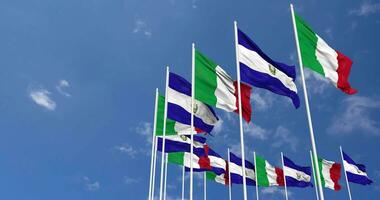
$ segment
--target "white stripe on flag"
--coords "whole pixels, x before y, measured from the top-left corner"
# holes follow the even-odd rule
[[[344,163],[344,167],[346,171],[346,172],[350,172],[350,173],[362,176],[366,176],[367,178],[367,173],[362,171],[355,165],[349,163],[344,160],[343,163]]]
[[[324,71],[325,77],[329,79],[335,86],[337,86],[338,78],[337,67],[338,69],[338,63],[337,59],[338,55],[336,51],[329,46],[324,40],[317,35],[318,40],[317,41],[316,53],[316,57],[319,62],[322,66]]]
[[[233,80],[231,78],[220,66],[216,66],[215,70],[216,74],[217,82],[217,88],[215,91],[215,95],[217,99],[216,107],[222,109],[223,109],[229,112],[233,112],[233,111],[237,110],[236,103],[236,98],[234,94],[235,92],[235,88],[233,84]]]
[[[253,70],[258,71],[258,72],[267,74],[277,79],[282,82],[283,85],[292,91],[296,92],[297,94],[297,89],[293,79],[281,71],[277,69],[276,70],[275,74],[272,74],[269,69],[270,64],[265,60],[256,52],[249,49],[241,45],[238,45],[240,55],[239,56],[239,61],[249,67]]]
[[[285,165],[283,170],[285,175],[286,176],[291,177],[299,181],[310,182],[311,178],[309,175],[301,171],[295,170],[297,169],[290,168],[286,166]]]
[[[230,174],[231,173],[236,174],[242,176],[242,167],[234,163],[230,162],[229,167]],[[255,173],[253,169],[246,168],[246,178],[248,178],[254,180],[255,180]]]

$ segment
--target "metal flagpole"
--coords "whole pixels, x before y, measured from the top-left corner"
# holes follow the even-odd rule
[[[313,158],[311,150],[310,153],[310,157],[312,165],[313,178],[314,180],[315,189],[317,200],[319,200],[318,189],[318,183],[316,179],[315,172],[316,167],[315,169]]]
[[[281,153],[282,165],[283,169],[284,183],[285,194],[286,200],[288,200],[288,196],[287,187],[286,178],[284,166],[284,159],[282,151]]]
[[[349,184],[347,176],[347,174],[344,163],[344,160],[342,148],[340,145],[340,150],[342,161],[342,163],[344,171],[346,183],[349,196],[349,199],[352,200],[352,198]]]
[[[194,93],[195,85],[195,45],[196,44],[192,43],[192,78],[191,99],[191,130],[194,130],[194,103],[195,103],[194,99],[195,91]],[[193,151],[194,145],[193,147],[194,141],[194,134],[191,134],[191,143],[190,162],[190,200],[193,200]]]
[[[165,144],[166,126],[167,110],[167,106],[168,96],[167,98],[168,93],[169,75],[169,66],[167,66],[166,71],[166,77],[165,96],[165,101],[164,116],[163,129],[162,146],[161,161],[161,165],[160,184],[160,189],[159,200],[162,200],[163,194],[163,184],[164,174],[165,148]]]
[[[206,172],[204,172],[204,200],[208,199],[207,198],[207,184],[206,186],[207,183],[207,179],[206,181],[207,176],[206,178]]]
[[[256,157],[256,153],[254,150],[253,154],[254,152],[254,163],[255,175],[255,179],[256,185],[255,183],[256,187],[256,200],[260,200],[259,199],[258,184],[259,185],[257,176]]]
[[[154,157],[155,151],[155,143],[156,125],[157,113],[158,95],[158,88],[156,88],[155,97],[155,101],[154,118],[153,126],[152,141],[151,159],[150,173],[149,186],[149,195],[148,199],[152,200],[152,192],[153,188],[152,184],[153,184],[152,182],[154,174],[153,173],[153,166],[155,161]]]
[[[229,200],[233,199],[232,198],[232,189],[231,185],[232,187],[231,179],[231,175],[229,166],[230,164],[230,150],[228,147],[228,163],[227,165],[229,170],[228,171],[228,181],[229,187],[228,185],[229,189]]]
[[[315,142],[313,129],[311,115],[309,106],[307,90],[304,76],[302,59],[300,49],[298,38],[298,35],[296,25],[294,11],[293,6],[291,3],[290,5],[294,32],[297,50],[299,63],[303,88],[304,92],[304,96],[308,121],[309,128],[311,141],[312,147],[313,158],[315,161],[315,163],[318,163],[318,159],[316,146]],[[319,170],[316,170],[318,185],[320,197],[321,200],[324,200],[323,189],[321,183],[320,174]]]
[[[165,153],[165,169],[164,184],[164,194],[163,199],[166,200],[166,196],[168,195],[166,195],[167,183],[167,176],[168,160],[168,153]]]
[[[154,142],[155,143],[154,146],[155,152],[154,150],[154,155],[153,170],[152,185],[152,189],[151,200],[155,199],[154,198],[155,188],[155,184],[156,168],[157,152],[157,142],[158,138],[156,136]]]
[[[242,161],[242,166],[243,174],[242,172],[243,180],[243,192],[244,200],[247,200],[247,189],[246,184],[245,165],[245,158],[244,139],[243,129],[242,112],[242,106],[241,93],[240,78],[240,74],[239,55],[238,42],[237,27],[237,23],[238,22],[234,21],[235,42],[236,61],[237,77],[238,92],[239,110],[239,116],[240,136],[241,149]]]
[[[184,200],[185,186],[185,165],[183,165],[182,168],[182,200]]]

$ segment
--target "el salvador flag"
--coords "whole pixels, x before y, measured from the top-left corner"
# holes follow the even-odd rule
[[[230,157],[229,170],[231,178],[231,183],[238,184],[243,184],[242,163],[242,159],[234,154],[230,152]],[[246,184],[249,185],[255,186],[256,183],[255,178],[254,164],[246,160],[245,160],[246,180]]]
[[[167,92],[168,104],[167,117],[180,123],[190,125],[191,123],[191,84],[185,79],[178,75],[174,73],[169,73],[169,87]],[[209,106],[199,101],[194,99],[194,111],[193,109],[194,117],[194,127],[195,127],[209,133],[211,132],[218,119],[213,109]]]
[[[240,30],[238,30],[238,58],[240,66],[241,81],[245,82],[256,87],[264,88],[269,90],[277,94],[289,97],[292,101],[294,106],[297,108],[300,106],[300,101],[297,92],[297,88],[294,82],[296,78],[295,66],[290,66],[273,60],[266,55],[249,37]]]
[[[342,151],[343,155],[343,158],[344,168],[346,172],[347,178],[349,182],[355,183],[363,185],[368,185],[372,183],[373,181],[369,179],[366,172],[366,168],[364,165],[355,163],[346,153]]]
[[[169,136],[165,136],[165,151],[166,153],[179,152],[190,152],[191,150],[191,141],[190,136],[184,135],[173,135]],[[203,148],[203,146],[206,142],[206,138],[194,135],[193,137],[194,141],[193,144],[194,148]],[[163,140],[162,137],[158,137],[157,148],[158,151],[162,151],[162,144]]]
[[[300,166],[295,164],[295,163],[285,156],[283,156],[284,162],[284,167],[283,171],[286,178],[286,182],[287,186],[292,187],[304,187],[313,186],[311,182],[311,167],[302,167]]]

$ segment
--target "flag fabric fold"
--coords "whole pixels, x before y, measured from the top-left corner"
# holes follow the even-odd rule
[[[295,67],[284,64],[273,60],[264,53],[247,35],[240,30],[238,30],[238,58],[240,67],[241,81],[245,82],[251,85],[269,90],[277,94],[289,97],[292,101],[294,106],[297,108],[300,106],[300,101],[297,92],[297,88],[294,82],[296,78],[296,74]]]
[[[206,174],[206,178],[209,180],[214,181],[218,183],[222,184],[226,186],[228,186],[229,182],[228,181],[228,173],[229,172],[218,175],[215,173],[211,171],[207,171]]]
[[[311,182],[311,167],[304,167],[297,165],[291,160],[287,157],[283,155],[284,163],[284,169],[283,169],[286,181],[286,185],[289,187],[304,187],[313,186]]]
[[[347,178],[349,182],[355,183],[363,185],[369,185],[373,183],[374,182],[370,179],[369,178],[366,171],[366,167],[362,164],[358,164],[352,159],[344,152],[342,150],[343,158],[343,162],[344,168],[346,172]]]
[[[231,183],[238,184],[243,184],[243,176],[242,159],[231,152],[230,153],[230,159],[229,168],[231,179]],[[248,185],[252,185],[253,187],[256,183],[255,180],[255,176],[254,165],[250,162],[246,160],[245,161],[245,166],[246,184]]]
[[[191,84],[187,80],[176,74],[170,72],[169,77],[168,99],[168,110],[167,117],[180,123],[190,125],[191,123]],[[194,100],[194,111],[193,109],[194,117],[194,127],[195,127],[208,133],[210,133],[217,122],[218,118],[215,113],[213,109],[209,106],[197,100]]]
[[[272,166],[268,161],[261,157],[256,155],[256,164],[257,182],[258,186],[266,187],[273,186],[284,186],[284,177],[283,170],[280,168]]]
[[[166,153],[175,152],[182,152],[180,151],[190,152],[191,148],[191,140],[189,136],[181,135],[172,135],[168,136],[165,136],[165,151]],[[194,149],[199,148],[203,148],[204,145],[206,141],[206,139],[202,137],[194,135],[193,137],[194,141],[193,146],[194,144]],[[158,151],[162,151],[162,147],[163,137],[158,137],[157,144],[157,149]]]
[[[318,73],[326,78],[331,82],[338,88],[347,94],[354,94],[358,91],[351,87],[348,81],[351,69],[352,63],[351,59],[340,52],[330,47],[320,36],[316,34],[308,24],[299,16],[295,13],[296,26],[303,65],[308,68]]]
[[[333,161],[329,161],[324,159],[319,158],[318,160],[319,160],[318,164],[321,177],[322,186],[333,190],[338,191],[341,189],[341,185],[339,183],[340,177],[341,179],[341,164],[337,163]]]
[[[196,50],[195,53],[195,99],[203,102],[207,104],[224,110],[228,112],[238,112],[238,106],[237,85],[230,76],[223,68],[201,53]],[[242,97],[245,98],[242,102],[242,106],[244,115],[243,116],[246,121],[250,123],[251,116],[250,93],[250,86],[243,86],[244,90],[242,88]]]

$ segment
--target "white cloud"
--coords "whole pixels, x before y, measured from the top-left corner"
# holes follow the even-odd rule
[[[197,8],[197,0],[192,0],[192,8],[195,9]]]
[[[216,135],[217,135],[222,131],[223,123],[224,122],[220,117],[217,123],[216,123],[214,127],[212,132]]]
[[[136,132],[144,137],[146,137],[146,139],[150,144],[152,143],[152,139],[153,129],[152,124],[148,122],[140,122],[138,126],[137,126],[135,130]]]
[[[152,32],[151,31],[148,27],[147,23],[141,19],[136,19],[135,21],[135,25],[133,31],[131,31],[135,34],[136,34],[140,33],[149,38],[150,37],[152,36]]]
[[[349,14],[351,14],[359,16],[367,16],[371,14],[374,14],[380,11],[380,3],[373,3],[369,1],[363,1],[360,6],[359,8],[355,9],[349,11]]]
[[[274,95],[267,92],[259,92],[257,91],[251,94],[251,101],[253,105],[253,109],[258,109],[256,110],[262,111],[266,110],[272,106],[274,101]]]
[[[273,187],[265,187],[261,189],[261,193],[265,195],[274,195],[276,194],[285,195],[285,192],[283,188]],[[293,193],[291,193],[288,189],[288,197],[293,195]]]
[[[243,127],[245,135],[246,134],[254,138],[262,140],[266,140],[268,137],[270,133],[269,131],[259,126],[252,123],[246,124],[248,123],[244,123]]]
[[[293,135],[291,133],[288,129],[282,126],[278,126],[273,137],[274,141],[272,144],[272,146],[278,148],[284,146],[289,146],[292,151],[296,151],[296,150],[299,140]]]
[[[304,74],[306,81],[308,92],[310,92],[313,94],[321,94],[325,93],[326,88],[333,85],[326,79],[326,78],[319,74],[308,69],[304,69]],[[298,81],[302,87],[302,85],[301,76],[298,76]]]
[[[128,184],[134,184],[142,182],[141,181],[141,179],[139,178],[125,177],[124,180],[125,183]]]
[[[368,97],[360,96],[354,95],[356,96],[351,96],[343,100],[342,107],[333,118],[332,123],[328,129],[328,132],[332,134],[345,134],[350,133],[354,131],[360,131],[360,133],[368,133],[374,135],[379,135],[380,131],[379,122],[371,117],[371,114],[377,113],[380,108],[380,101]]]
[[[68,93],[64,91],[64,89],[70,87],[70,85],[68,81],[66,80],[60,80],[57,86],[56,87],[57,91],[62,95],[68,97],[72,96]]]
[[[85,176],[84,178],[83,176],[83,180],[85,185],[85,189],[89,191],[96,191],[100,189],[100,183],[97,181],[92,181],[89,177]]]
[[[129,157],[134,158],[137,153],[138,153],[131,145],[127,144],[122,144],[124,145],[116,146],[115,145],[115,149],[119,151],[120,153],[127,154]]]
[[[29,93],[30,98],[38,105],[43,107],[51,111],[54,111],[56,107],[56,103],[49,97],[50,93],[48,90],[44,89],[31,89]]]

